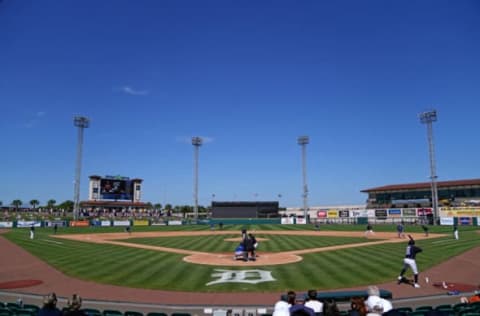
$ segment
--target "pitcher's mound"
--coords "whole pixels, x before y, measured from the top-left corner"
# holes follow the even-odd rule
[[[224,253],[210,254],[194,254],[184,257],[183,260],[190,263],[219,266],[242,266],[246,267],[251,266],[255,266],[276,265],[292,263],[297,262],[302,260],[302,257],[297,255],[282,253],[265,253],[261,252],[256,260],[252,261],[234,260],[233,253],[229,254]]]

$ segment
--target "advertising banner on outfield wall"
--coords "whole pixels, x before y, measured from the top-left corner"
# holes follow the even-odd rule
[[[128,220],[114,220],[113,222],[113,226],[130,226],[130,221]]]
[[[69,223],[71,227],[89,227],[90,225],[89,221],[70,221],[70,223]]]
[[[56,225],[58,226],[56,227],[66,227],[67,225],[67,221],[61,220],[54,220],[52,221],[48,220],[50,221],[45,221],[44,224],[47,227],[52,227]]]
[[[338,216],[338,211],[336,210],[329,210],[327,213],[327,217],[330,218],[337,218]]]
[[[327,216],[327,210],[319,210],[317,213],[317,218],[326,218]]]
[[[431,208],[418,208],[417,211],[418,216],[425,216],[433,214],[433,209]]]
[[[440,213],[442,215],[448,217],[476,217],[480,216],[480,208],[443,208],[442,206]]]
[[[0,222],[0,228],[12,228],[13,226],[13,222]]]
[[[344,218],[348,218],[349,216],[349,211],[347,210],[340,210],[338,214],[339,214],[339,217]]]
[[[169,220],[168,223],[169,226],[180,225],[182,225],[182,221],[178,220]]]
[[[443,225],[453,225],[454,223],[454,218],[452,217],[441,217],[440,220],[440,224]]]
[[[134,220],[133,223],[134,226],[147,226],[149,225],[149,221],[147,220]]]
[[[20,228],[25,228],[34,226],[35,227],[41,227],[41,222],[39,221],[26,221],[20,220],[22,221],[17,221],[17,227]]]
[[[469,217],[460,217],[458,221],[460,225],[472,225],[473,223],[473,218]]]
[[[403,216],[406,217],[415,217],[417,216],[416,209],[414,208],[406,208],[402,209]]]
[[[388,216],[391,217],[400,217],[401,215],[401,210],[399,209],[388,209]]]
[[[352,217],[368,217],[368,213],[367,210],[355,210],[351,211],[352,213]]]
[[[297,217],[296,220],[296,224],[306,224],[306,219],[302,217]]]
[[[281,220],[281,224],[294,224],[294,218],[292,217],[282,217]]]
[[[386,219],[387,217],[387,210],[385,209],[376,209],[375,212],[375,217],[379,219]]]

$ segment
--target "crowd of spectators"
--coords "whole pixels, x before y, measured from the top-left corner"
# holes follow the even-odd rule
[[[323,302],[317,299],[317,290],[309,290],[305,299],[297,297],[296,293],[294,291],[290,291],[287,293],[286,300],[277,301],[274,307],[274,311],[272,316],[340,316],[341,314],[340,310],[335,300],[331,299],[328,299]],[[352,297],[350,303],[350,308],[348,312],[349,316],[373,316],[380,315],[391,312],[393,309],[392,302],[380,297],[380,292],[377,286],[370,286],[367,290],[368,295],[367,299],[360,297]]]

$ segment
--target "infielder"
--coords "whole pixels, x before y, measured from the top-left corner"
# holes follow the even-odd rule
[[[415,242],[411,235],[408,235],[409,239],[408,246],[407,244],[405,258],[403,259],[404,265],[402,269],[398,278],[398,283],[399,285],[402,281],[404,277],[403,276],[407,269],[410,267],[412,271],[414,274],[414,285],[412,285],[416,288],[420,288],[420,285],[418,283],[418,272],[417,265],[415,260],[416,256],[419,252],[422,252],[422,249],[416,246],[415,247]]]

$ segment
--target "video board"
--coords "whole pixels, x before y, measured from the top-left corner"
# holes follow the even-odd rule
[[[128,177],[112,176],[107,176],[100,179],[100,199],[105,200],[133,200],[133,183]]]

